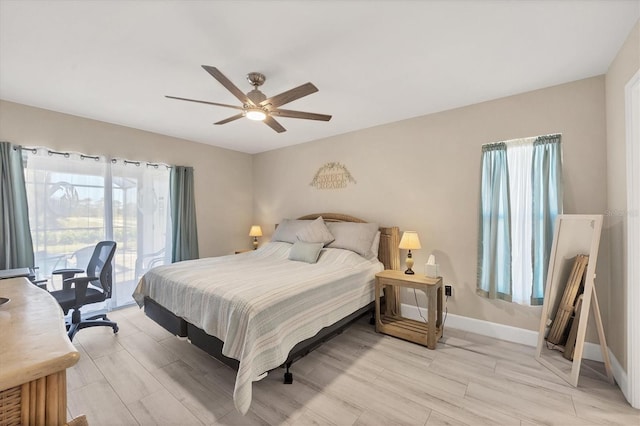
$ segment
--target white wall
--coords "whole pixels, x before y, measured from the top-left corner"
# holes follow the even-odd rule
[[[0,140],[27,146],[44,146],[61,151],[74,151],[86,154],[107,155],[132,160],[159,162],[194,167],[196,203],[200,253],[201,257],[228,254],[239,248],[249,248],[251,243],[248,234],[252,216],[252,156],[246,154],[143,131],[5,101],[0,101]]]

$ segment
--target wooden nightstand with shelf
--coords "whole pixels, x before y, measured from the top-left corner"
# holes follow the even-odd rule
[[[386,270],[376,274],[375,296],[376,322],[376,331],[397,337],[426,346],[430,349],[435,349],[438,341],[442,336],[443,286],[442,277],[432,278],[421,275],[412,275],[406,274],[402,271],[392,270]],[[427,323],[402,317],[399,310],[399,306],[388,306],[392,298],[387,298],[385,309],[381,309],[380,301],[382,290],[386,287],[392,287],[391,294],[398,295],[400,288],[412,288],[423,291],[426,295],[428,306],[428,314]]]

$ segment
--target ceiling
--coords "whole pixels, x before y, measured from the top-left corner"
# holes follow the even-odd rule
[[[264,1],[28,1],[0,0],[0,98],[15,102],[250,153],[256,153],[598,75],[604,74],[640,15],[640,0],[534,1],[455,0],[443,1],[348,1]],[[278,134],[262,123],[241,119],[218,127],[212,124],[237,113],[231,109],[166,99],[170,95],[238,105],[239,101],[200,67],[214,65],[245,92],[252,89],[244,77],[251,71],[262,72],[268,78],[261,88],[268,97],[310,81],[319,88],[319,92],[287,104],[284,108],[334,115],[330,122],[278,118],[288,132]]]

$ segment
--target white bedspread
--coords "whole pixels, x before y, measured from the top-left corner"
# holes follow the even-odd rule
[[[310,264],[288,260],[291,243],[271,242],[257,250],[241,254],[181,262],[152,269],[142,277],[133,295],[139,306],[143,306],[144,296],[148,296],[172,312],[223,341],[223,354],[239,361],[234,393],[234,405],[244,415],[251,404],[252,382],[258,380],[263,373],[281,365],[295,345],[374,300],[374,275],[385,268],[377,259],[368,260],[351,251],[339,249],[323,249],[317,264]]]

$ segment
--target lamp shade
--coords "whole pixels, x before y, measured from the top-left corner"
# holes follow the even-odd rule
[[[255,225],[251,227],[250,231],[249,236],[254,237],[260,237],[263,235],[262,232],[261,228],[259,225]]]
[[[420,241],[418,235],[416,231],[405,231],[402,236],[399,246],[400,249],[406,249],[410,250],[415,249],[421,249]]]

